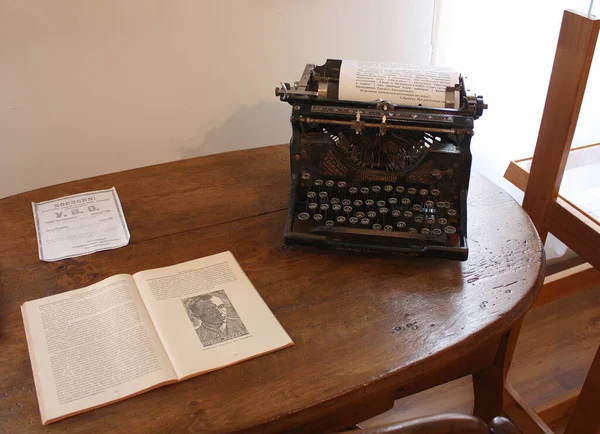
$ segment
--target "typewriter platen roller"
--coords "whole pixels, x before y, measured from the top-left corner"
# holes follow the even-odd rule
[[[292,86],[286,83],[276,88],[276,95],[292,106],[291,122],[293,131],[290,146],[291,168],[291,192],[285,235],[285,243],[346,250],[438,257],[463,260],[468,257],[466,200],[471,166],[470,140],[473,133],[473,120],[478,118],[486,107],[481,97],[467,91],[462,77],[452,70],[372,62],[329,60],[322,66],[307,64],[299,81]]]

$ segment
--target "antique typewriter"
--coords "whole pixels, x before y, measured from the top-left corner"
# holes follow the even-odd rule
[[[473,134],[473,123],[487,107],[481,97],[467,91],[462,77],[455,73],[428,68],[420,69],[408,66],[329,59],[323,66],[307,64],[299,81],[292,86],[286,82],[276,89],[276,95],[292,106],[291,122],[293,131],[290,144],[291,186],[289,209],[285,229],[285,243],[346,250],[466,260],[468,255],[466,203],[471,163],[470,141]]]

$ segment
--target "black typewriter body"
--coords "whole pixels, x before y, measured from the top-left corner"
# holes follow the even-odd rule
[[[466,261],[468,255],[467,232],[467,196],[471,165],[470,139],[473,133],[473,121],[485,107],[480,97],[468,99],[461,79],[461,109],[443,109],[396,105],[386,101],[363,102],[338,100],[336,77],[339,72],[339,60],[329,60],[322,66],[307,65],[301,80],[292,87],[284,83],[275,92],[292,106],[292,137],[290,142],[291,186],[289,206],[284,235],[286,244],[394,255],[427,256]]]

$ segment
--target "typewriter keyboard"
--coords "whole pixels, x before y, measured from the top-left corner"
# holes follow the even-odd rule
[[[317,179],[311,182],[309,174],[303,173],[303,183],[295,216],[296,224],[309,230],[316,227],[327,228],[346,227],[387,232],[402,232],[441,242],[445,242],[449,236],[456,233],[459,227],[458,201],[455,196],[444,197],[440,190],[388,184],[351,185],[343,181]]]

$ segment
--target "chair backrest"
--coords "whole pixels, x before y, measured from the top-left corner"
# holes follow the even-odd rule
[[[481,420],[472,416],[457,414],[440,414],[442,415],[429,416],[384,426],[376,427],[359,431],[363,434],[493,434],[518,434],[519,432],[510,421],[502,417],[495,418],[488,426]]]

